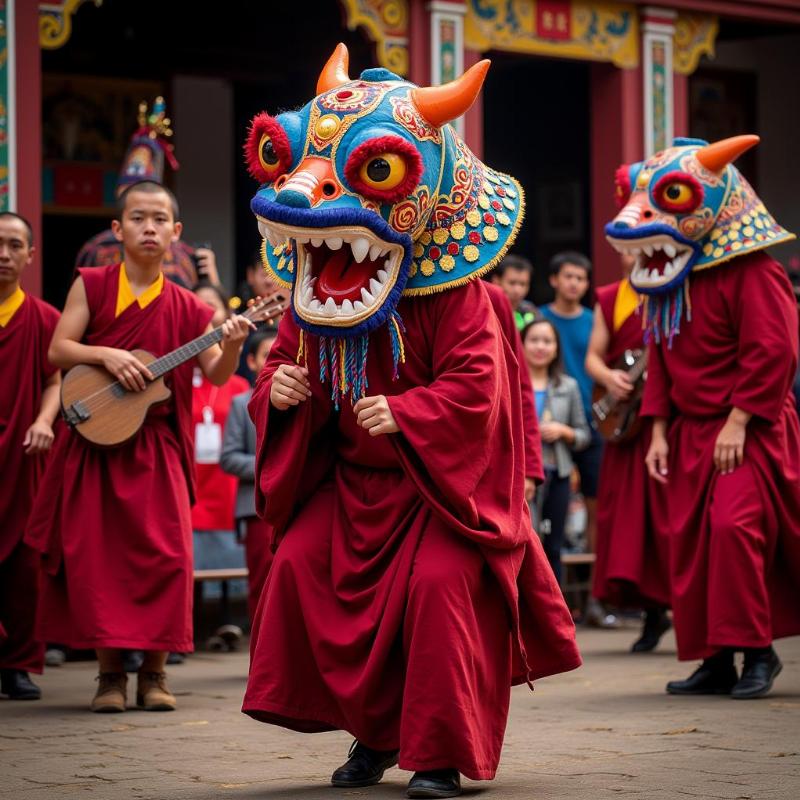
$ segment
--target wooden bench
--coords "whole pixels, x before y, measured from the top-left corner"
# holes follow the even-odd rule
[[[592,571],[588,570],[588,577],[582,580],[577,578],[576,573],[578,567],[594,565],[597,556],[593,553],[566,553],[561,555],[561,562],[563,570],[562,581],[562,591],[571,609],[583,609],[591,590],[592,578]]]
[[[203,607],[202,584],[207,581],[219,581],[222,585],[222,595],[219,603],[218,622],[219,626],[224,626],[230,622],[229,580],[248,579],[248,570],[245,566],[236,568],[208,569],[194,569],[194,580],[195,584],[194,597],[194,608],[199,609]]]

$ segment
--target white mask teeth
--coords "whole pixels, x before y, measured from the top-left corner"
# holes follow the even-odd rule
[[[372,306],[375,300],[374,296],[365,288],[361,287],[361,297],[364,305],[368,307]]]
[[[360,237],[351,242],[351,248],[353,256],[357,263],[361,263],[368,254],[370,247],[368,240]]]
[[[367,310],[367,306],[363,302],[359,300],[355,300],[353,303],[353,308],[356,313],[359,313]]]
[[[349,299],[345,299],[342,303],[341,310],[343,314],[349,316],[354,313],[354,305]]]
[[[375,297],[379,296],[382,290],[382,285],[375,278],[371,278],[369,282],[369,290]]]
[[[373,244],[369,249],[369,260],[374,261],[380,256],[383,251],[383,247],[379,244]]]
[[[386,283],[389,277],[387,272],[383,269],[379,269],[376,274],[380,283]]]
[[[315,247],[320,247],[325,239],[319,238],[311,238],[310,241],[311,245]]]
[[[325,242],[328,248],[332,250],[338,250],[342,247],[343,243],[343,239],[339,237],[330,237],[325,239]]]

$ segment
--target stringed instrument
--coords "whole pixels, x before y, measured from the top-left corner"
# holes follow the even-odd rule
[[[637,435],[641,427],[641,419],[639,415],[646,377],[647,361],[647,350],[626,350],[614,368],[624,371],[634,387],[630,396],[624,400],[617,400],[601,384],[596,384],[593,391],[593,401],[592,410],[597,429],[603,438],[609,442],[618,443],[631,439]]]
[[[218,327],[159,358],[144,350],[131,351],[155,376],[143,391],[129,391],[102,366],[81,364],[70,369],[63,378],[61,389],[61,410],[66,423],[86,440],[97,447],[108,448],[119,446],[131,440],[140,430],[151,407],[165,402],[171,397],[171,390],[165,385],[164,375],[223,339],[222,327]],[[254,322],[273,321],[289,306],[286,292],[277,291],[249,307],[242,315]]]

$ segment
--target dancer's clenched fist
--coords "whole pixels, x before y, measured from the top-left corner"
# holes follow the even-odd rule
[[[307,368],[293,365],[281,364],[273,374],[270,392],[270,403],[278,410],[283,411],[304,401],[312,394],[309,381]]]

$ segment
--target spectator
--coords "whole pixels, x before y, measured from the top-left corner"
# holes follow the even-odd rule
[[[246,268],[246,279],[239,285],[239,293],[240,303],[245,306],[258,298],[263,298],[276,291],[278,287],[265,270],[262,261],[261,249],[257,249],[253,254],[251,259]],[[249,339],[243,350],[243,354],[236,374],[246,379],[252,386],[255,381],[255,375],[248,365],[249,361],[250,345]],[[277,326],[278,320],[274,320],[271,324]]]
[[[586,419],[590,421],[591,440],[585,450],[575,455],[575,464],[579,472],[581,491],[586,507],[586,530],[587,552],[594,553],[596,540],[596,499],[604,441],[591,423],[592,381],[585,369],[585,360],[593,325],[593,312],[581,303],[589,292],[592,268],[588,257],[576,252],[563,252],[554,256],[550,263],[550,283],[555,293],[554,301],[540,310],[552,322],[560,336],[565,372],[576,380],[580,389]],[[589,598],[586,611],[586,623],[607,627],[617,626],[616,618],[606,612],[594,598]]]
[[[545,469],[545,483],[537,490],[537,518],[541,520],[540,531],[543,535],[544,550],[557,578],[561,583],[561,553],[570,494],[570,478],[573,468],[573,453],[581,450],[588,445],[591,437],[576,379],[563,374],[559,335],[554,325],[539,312],[534,312],[533,320],[524,327],[521,333],[526,362],[534,389],[542,443],[542,450]]]
[[[238,478],[238,489],[235,508],[235,519],[240,538],[244,538],[246,559],[248,570],[248,610],[252,620],[272,558],[271,547],[271,528],[255,514],[255,458],[256,430],[247,408],[253,390],[234,396],[225,427],[220,465],[223,471]],[[257,377],[264,365],[277,335],[277,328],[266,327],[253,333],[248,342],[247,363],[252,373]]]
[[[250,389],[247,381],[235,374],[221,386],[212,385],[198,368],[193,377],[192,412],[195,435],[195,455],[197,482],[195,504],[192,508],[195,569],[215,569],[245,567],[244,550],[237,541],[233,528],[236,482],[235,478],[223,472],[219,465],[222,449],[222,431],[234,397]],[[223,324],[230,315],[228,299],[220,287],[202,282],[195,287],[195,295],[215,311],[210,324],[215,328]],[[209,596],[219,595],[220,586],[204,583],[204,592]],[[232,592],[244,593],[244,585],[232,586]]]
[[[526,299],[530,289],[531,279],[533,268],[530,260],[518,255],[510,254],[505,256],[496,269],[492,274],[492,281],[503,289],[513,309],[517,329],[521,331],[525,326],[533,320],[534,305]]]

